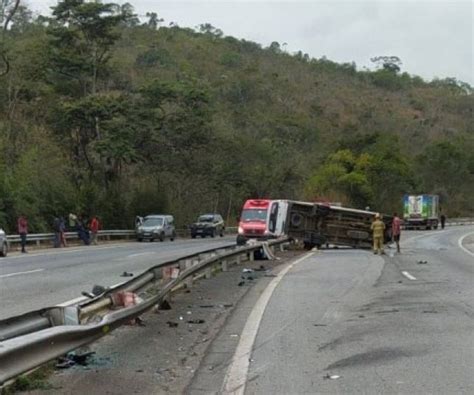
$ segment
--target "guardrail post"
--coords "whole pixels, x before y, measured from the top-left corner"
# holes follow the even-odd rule
[[[222,262],[221,260],[221,270],[224,272],[228,271],[228,265],[227,260],[223,260]]]
[[[253,262],[255,258],[255,253],[254,251],[250,251],[248,255],[248,260],[251,262]]]
[[[193,266],[193,261],[189,259],[180,262],[180,270],[183,271]],[[193,284],[193,276],[191,275],[184,280],[184,283],[187,289],[191,288]]]
[[[37,241],[36,239],[36,245],[39,247],[41,243],[42,242],[38,239]]]
[[[212,267],[207,267],[204,272],[205,276],[206,279],[210,279],[212,276]]]

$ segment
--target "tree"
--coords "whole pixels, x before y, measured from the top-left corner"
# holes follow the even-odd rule
[[[396,56],[379,56],[369,59],[374,63],[379,67],[383,68],[383,69],[394,73],[398,73],[401,69],[402,62],[400,58]]]
[[[90,93],[95,94],[97,90],[98,79],[110,57],[110,50],[120,36],[116,28],[131,15],[118,12],[114,3],[88,2],[81,0],[62,0],[53,10],[53,17],[49,31],[51,39],[51,59],[54,70],[64,78],[79,82],[82,95]]]

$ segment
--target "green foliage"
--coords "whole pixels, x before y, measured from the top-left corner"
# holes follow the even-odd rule
[[[387,61],[399,66],[395,59],[381,59],[379,71],[358,71],[354,63],[339,64],[325,58],[313,59],[300,51],[291,55],[276,41],[266,48],[256,43],[225,36],[221,30],[205,22],[195,30],[171,25],[164,27],[157,13],[148,13],[145,23],[138,20],[131,5],[72,0],[59,1],[51,18],[35,17],[26,9],[20,9],[5,36],[4,47],[11,65],[8,75],[0,78],[0,224],[14,233],[17,216],[22,212],[28,215],[33,231],[50,230],[52,216],[72,211],[84,215],[99,214],[106,227],[131,227],[136,214],[171,212],[181,227],[203,211],[217,211],[231,219],[237,215],[243,200],[250,197],[309,199],[322,198],[364,208],[368,206],[380,211],[398,210],[404,193],[440,193],[448,215],[472,215],[474,152],[472,121],[473,95],[471,86],[451,78],[427,82],[386,65]]]

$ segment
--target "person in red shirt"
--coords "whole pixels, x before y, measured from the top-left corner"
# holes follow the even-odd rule
[[[393,214],[392,227],[392,236],[393,240],[396,244],[397,248],[397,252],[400,253],[400,245],[401,225],[401,221],[396,212]]]
[[[98,231],[100,227],[100,223],[97,217],[95,216],[94,215],[90,222],[91,240],[92,244],[94,245],[98,245]]]
[[[22,253],[26,253],[26,246],[28,230],[28,222],[25,216],[21,215],[18,219],[17,225],[18,229],[18,232],[20,236],[21,244],[21,251]]]

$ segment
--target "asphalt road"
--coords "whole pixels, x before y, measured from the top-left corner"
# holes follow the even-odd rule
[[[67,248],[56,250],[46,250],[8,256],[0,259],[0,294],[1,298],[0,319],[65,302],[80,297],[82,291],[90,292],[95,284],[106,286],[111,286],[128,279],[120,276],[125,271],[130,272],[136,275],[156,264],[208,249],[230,244],[236,241],[234,236],[212,239],[181,240],[158,242],[132,242]]]
[[[458,245],[462,236],[474,231],[474,227],[460,227],[442,231],[422,232],[404,232],[401,254],[392,256],[391,251],[383,258],[364,251],[347,249],[329,250],[317,252],[291,268],[276,286],[262,317],[251,353],[245,356],[250,362],[246,379],[245,394],[359,393],[372,394],[388,393],[445,394],[452,393],[463,394],[474,393],[474,254],[470,253],[472,235],[465,238],[464,250]],[[248,339],[244,329],[241,338]],[[214,391],[222,387],[216,382]]]

